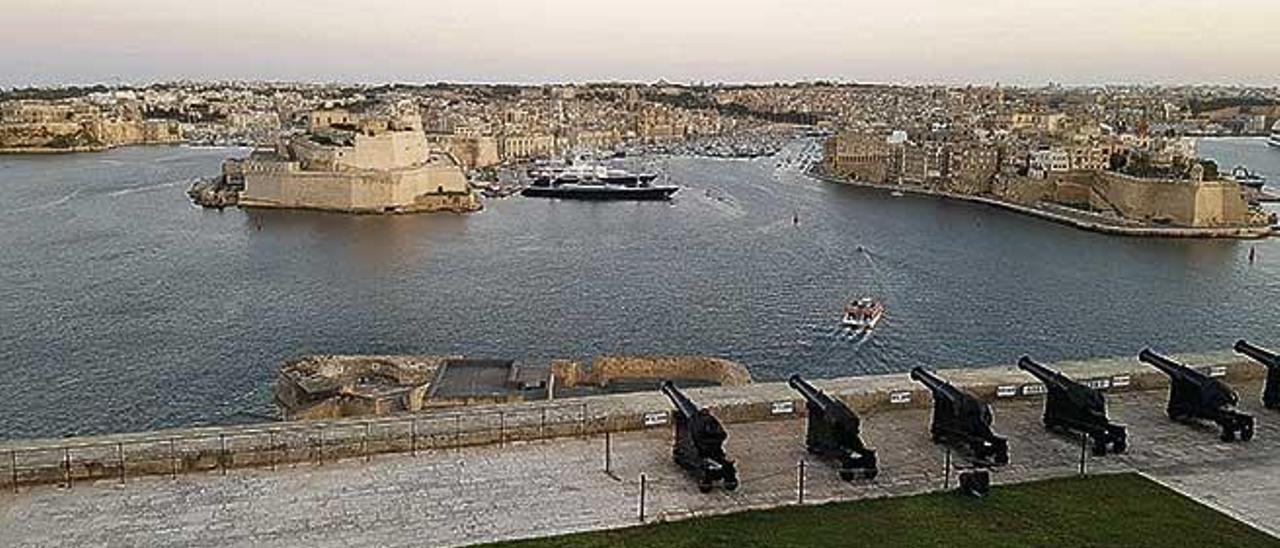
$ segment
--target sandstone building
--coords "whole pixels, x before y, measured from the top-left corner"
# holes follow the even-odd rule
[[[223,168],[228,179],[243,181],[238,204],[247,207],[296,208],[362,213],[401,213],[435,211],[475,211],[481,206],[470,189],[460,162],[452,155],[431,147],[417,120],[413,119],[360,118],[342,110],[315,111],[308,116],[308,132],[282,139],[273,150],[255,151],[247,159],[229,161]]]

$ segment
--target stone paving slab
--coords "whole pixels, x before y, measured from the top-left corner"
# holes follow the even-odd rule
[[[1280,538],[1280,478],[1280,456],[1274,454],[1262,459],[1252,459],[1242,463],[1225,463],[1221,468],[1207,469],[1202,466],[1175,467],[1151,471],[1144,475],[1164,485],[1263,531]]]
[[[649,519],[674,519],[795,503],[797,496],[797,463],[806,458],[801,419],[729,425],[729,455],[738,460],[742,484],[738,491],[703,494],[669,459],[671,432],[666,428],[610,435],[612,474],[604,473],[604,437],[565,439],[374,457],[370,463],[359,459],[321,465],[301,464],[274,470],[231,470],[226,476],[214,473],[132,479],[125,485],[110,481],[77,484],[70,489],[46,486],[0,495],[0,539],[13,546],[275,546],[418,545],[445,546],[637,525],[640,474],[646,474],[646,513]],[[1163,417],[1164,392],[1119,393],[1110,397],[1113,418],[1130,426],[1130,451],[1126,455],[1087,459],[1089,474],[1139,470],[1254,523],[1280,523],[1280,479],[1273,473],[1280,458],[1280,413],[1262,410],[1256,402],[1257,386],[1240,386],[1246,409],[1259,417],[1257,437],[1250,443],[1221,444],[1214,427],[1176,424]],[[879,450],[882,472],[875,480],[840,481],[828,463],[810,461],[806,469],[806,502],[893,496],[939,490],[944,482],[944,451],[928,439],[928,409],[908,409],[864,415],[864,439]],[[1012,463],[992,474],[997,484],[1078,474],[1080,454],[1079,439],[1048,434],[1041,427],[1039,402],[1023,400],[997,403],[995,431],[1010,437]]]

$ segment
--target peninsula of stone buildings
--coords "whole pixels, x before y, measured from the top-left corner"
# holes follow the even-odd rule
[[[968,132],[948,132],[940,139],[935,131],[910,134],[906,132],[850,131],[835,136],[826,143],[824,163],[815,170],[821,176],[844,183],[979,202],[1094,231],[1137,236],[1260,238],[1270,236],[1277,217],[1261,207],[1262,200],[1275,199],[1220,172],[1216,162],[1197,158],[1192,139],[1107,133],[1098,124],[1068,127],[1066,115],[1012,117],[1007,131],[995,132],[976,128]]]
[[[170,120],[145,118],[141,104],[126,91],[122,97],[88,97],[56,102],[26,100],[0,103],[0,153],[47,153],[101,151],[117,146],[151,144],[174,144],[184,142],[184,137],[180,123]]]
[[[342,109],[316,110],[308,114],[306,132],[280,138],[274,148],[254,150],[248,157],[225,161],[221,178],[212,184],[199,184],[190,191],[198,203],[218,207],[234,204],[244,207],[302,209],[356,213],[471,212],[482,207],[472,191],[459,161],[453,154],[433,148],[428,141],[417,116],[383,115],[358,115]]]

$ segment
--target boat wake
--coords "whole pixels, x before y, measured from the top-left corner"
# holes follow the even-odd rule
[[[75,190],[70,193],[52,201],[43,204],[39,204],[11,210],[11,213],[21,213],[25,212],[46,210],[58,207],[68,203],[81,193],[84,190],[83,187]]]
[[[168,188],[184,184],[189,185],[195,181],[194,179],[179,180],[128,187],[112,191],[106,194],[109,196],[115,197],[165,188]]]

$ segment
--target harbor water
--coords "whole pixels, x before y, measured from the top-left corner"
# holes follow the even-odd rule
[[[1224,349],[1241,336],[1279,347],[1280,247],[1275,241],[1199,241],[1126,238],[1095,234],[980,205],[843,187],[810,179],[798,170],[817,144],[798,140],[776,158],[729,160],[676,157],[650,161],[683,188],[671,203],[581,202],[514,197],[490,201],[474,215],[354,216],[298,211],[201,210],[190,205],[184,191],[195,177],[212,175],[233,150],[168,147],[127,148],[93,154],[0,157],[0,356],[0,438],[57,436],[237,422],[272,414],[271,387],[281,361],[310,353],[444,353],[538,361],[612,354],[710,354],[742,361],[758,379],[779,379],[793,373],[824,377],[905,371],[913,366],[954,367],[1011,363],[1024,353],[1045,360],[1136,354],[1144,345],[1169,351]],[[1219,159],[1225,171],[1241,163],[1280,184],[1280,152],[1255,139],[1201,141],[1201,153]],[[855,336],[839,326],[845,302],[865,294],[883,299],[887,313],[869,337]]]

